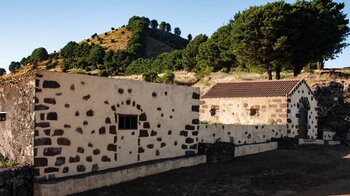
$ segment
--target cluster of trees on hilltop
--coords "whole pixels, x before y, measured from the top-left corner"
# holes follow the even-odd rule
[[[182,50],[178,50],[163,54],[153,59],[139,59],[131,63],[126,70],[126,74],[139,74],[147,71],[162,72],[166,70],[174,70],[183,69],[197,72],[199,76],[204,75],[213,71],[223,71],[227,72],[233,69],[238,70],[256,70],[265,71],[269,74],[269,79],[272,79],[272,71],[276,72],[276,79],[280,79],[280,72],[283,70],[291,70],[297,76],[306,65],[322,65],[324,61],[333,58],[346,46],[345,40],[349,33],[348,21],[345,14],[342,11],[344,7],[344,3],[336,3],[331,0],[314,0],[312,1],[299,1],[293,4],[289,4],[282,1],[271,3],[261,6],[252,7],[237,14],[234,17],[227,25],[221,27],[209,38],[205,35],[201,34],[197,36]]]

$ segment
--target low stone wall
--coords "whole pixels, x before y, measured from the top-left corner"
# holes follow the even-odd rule
[[[205,163],[207,158],[203,155],[199,156],[189,157],[174,158],[172,159],[159,161],[154,163],[138,165],[124,169],[119,170],[102,172],[91,175],[80,176],[76,177],[71,177],[67,179],[58,180],[58,181],[36,183],[34,187],[35,193],[36,196],[41,196],[52,195],[54,192],[56,196],[72,194],[82,192],[93,189],[109,186],[134,179],[164,172],[171,170],[180,168],[193,166]]]
[[[0,196],[26,196],[33,195],[33,168],[30,166],[23,166],[25,167],[6,169],[0,169]]]
[[[270,142],[266,143],[254,144],[239,146],[235,148],[235,157],[237,157],[254,154],[260,153],[277,149],[278,147],[278,143],[276,142]]]
[[[199,141],[202,143],[214,143],[218,141],[223,142],[227,142],[234,143],[236,146],[249,144],[262,143],[270,142],[272,138],[281,138],[287,136],[287,125],[232,125],[216,124],[214,125],[200,124]]]

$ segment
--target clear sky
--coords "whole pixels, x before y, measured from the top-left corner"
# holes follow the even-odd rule
[[[34,48],[45,47],[50,53],[61,48],[70,41],[80,41],[91,36],[93,33],[102,33],[108,31],[112,27],[119,27],[127,23],[129,18],[134,15],[143,16],[160,21],[165,21],[171,24],[173,29],[175,27],[180,27],[183,37],[187,37],[190,32],[193,36],[203,33],[209,36],[221,26],[227,23],[238,11],[243,10],[251,6],[264,4],[272,0],[171,0],[125,0],[121,1],[111,0],[61,0],[57,1],[49,0],[1,0],[0,5],[0,67],[7,69],[11,61],[19,61],[24,57],[30,55]],[[347,47],[339,57],[335,60],[326,62],[326,67],[346,67],[350,66],[350,47]],[[350,2],[346,1],[346,7],[344,11],[349,17],[350,9]],[[346,0],[334,0],[337,2],[343,2]],[[291,4],[295,0],[287,0]],[[346,42],[350,42],[349,38]]]

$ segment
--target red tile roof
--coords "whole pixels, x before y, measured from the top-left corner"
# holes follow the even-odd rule
[[[302,80],[276,80],[274,81],[257,81],[226,83],[219,83],[212,87],[202,98],[222,98],[243,97],[268,97],[285,96],[293,90],[293,88]]]

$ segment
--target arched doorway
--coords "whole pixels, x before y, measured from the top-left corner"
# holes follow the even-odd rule
[[[308,127],[309,123],[308,118],[308,114],[310,109],[310,105],[308,100],[306,97],[302,97],[299,101],[298,106],[299,110],[298,114],[299,120],[298,118],[299,128],[299,137],[305,139],[309,138],[308,137]]]

